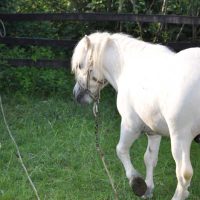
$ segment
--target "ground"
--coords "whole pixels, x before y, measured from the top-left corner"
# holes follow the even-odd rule
[[[114,198],[109,182],[95,148],[94,121],[92,113],[92,107],[83,107],[76,105],[71,96],[65,98],[57,96],[45,97],[39,97],[17,94],[19,95],[3,95],[3,103],[7,120],[11,130],[19,146],[25,164],[37,189],[41,199],[52,200],[109,200]],[[116,155],[115,150],[119,137],[120,118],[116,109],[114,95],[114,91],[111,96],[108,92],[103,95],[100,106],[101,118],[101,124],[100,128],[101,136],[101,145],[105,153],[105,157],[114,180],[119,196],[120,200],[140,199],[134,196],[129,186],[122,166]],[[16,151],[6,130],[1,116],[0,125],[0,159],[0,200],[28,200],[35,199],[34,193],[31,189],[28,181],[16,155]],[[173,195],[176,186],[175,165],[170,152],[170,140],[165,137],[162,141],[158,165],[155,171],[155,183],[156,187],[153,199],[160,200],[169,200]],[[198,200],[200,195],[199,188],[200,172],[200,145],[193,143],[191,152],[194,169],[194,175],[190,190],[191,195],[190,199]],[[133,146],[131,153],[135,166],[144,176],[145,172],[143,157],[147,142],[144,134]]]

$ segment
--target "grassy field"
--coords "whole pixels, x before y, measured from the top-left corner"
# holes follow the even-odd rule
[[[94,123],[91,106],[87,107],[81,107],[75,104],[71,96],[65,98],[56,96],[46,98],[20,95],[3,96],[4,107],[8,123],[21,151],[25,163],[33,181],[37,188],[41,199],[52,200],[107,200],[114,199],[112,191],[109,182],[95,148]],[[101,143],[110,170],[113,177],[121,200],[140,199],[133,195],[127,180],[122,166],[116,155],[115,150],[119,137],[119,131],[120,119],[115,106],[114,92],[109,90],[103,95],[100,107],[101,113]],[[27,200],[36,199],[18,160],[15,149],[9,137],[1,116],[0,125],[0,141],[1,145],[0,154],[0,200]],[[175,166],[170,151],[170,143],[168,139],[163,138],[160,151],[158,164],[155,171],[155,183],[156,187],[153,200],[170,200],[174,192],[176,184],[175,171]],[[191,194],[190,199],[200,200],[200,175],[199,171],[200,167],[200,146],[194,143],[191,150],[194,169],[194,175],[190,190]],[[146,137],[142,136],[133,146],[131,153],[136,167],[144,176],[145,168],[143,162],[143,156],[147,142]]]

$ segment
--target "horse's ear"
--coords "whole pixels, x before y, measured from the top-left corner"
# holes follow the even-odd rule
[[[91,42],[88,36],[86,34],[85,37],[84,36],[86,43],[86,48],[89,49],[91,45]]]

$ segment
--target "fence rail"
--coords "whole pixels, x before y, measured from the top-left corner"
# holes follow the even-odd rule
[[[40,38],[28,38],[22,37],[24,38],[16,37],[6,37],[4,38],[0,38],[0,43],[9,45],[14,46],[18,45],[25,46],[33,45],[40,46],[47,46],[58,47],[73,48],[77,42],[77,40],[60,40],[62,39],[56,40],[52,39]]]
[[[157,23],[186,24],[195,26],[200,25],[200,17],[187,16],[167,15],[137,15],[129,13],[119,13],[121,14],[113,13],[30,13],[32,14],[27,13],[21,14],[23,13],[11,13],[13,14],[0,13],[0,19],[7,23],[11,22],[26,21],[55,21],[59,20],[61,21],[65,20],[72,21],[107,21],[114,22],[112,21],[120,22],[118,21],[129,22],[134,22]],[[9,37],[0,38],[0,43],[5,44],[10,46],[14,46],[18,45],[25,46],[31,45],[44,46],[58,47],[70,49],[74,47],[77,42],[76,40],[59,40],[43,38]],[[65,68],[69,67],[69,61],[63,60],[39,60],[35,61],[30,59],[6,59],[7,63],[15,67],[23,66],[46,67],[61,68],[59,67]],[[193,47],[200,47],[200,42],[170,42],[163,45],[165,45],[175,50],[175,51],[179,51],[186,48]]]
[[[0,13],[0,19],[1,19],[5,21],[55,21],[59,20],[80,21],[117,21],[134,22],[161,23],[182,24],[196,25],[200,25],[200,17],[190,16],[165,15],[139,15],[128,13],[30,13],[23,13],[25,14],[18,13],[10,14]]]
[[[16,37],[6,37],[4,38],[0,38],[0,43],[9,45],[14,46],[18,45],[25,46],[34,45],[39,46],[43,46],[60,47],[70,49],[72,49],[78,41],[76,40],[70,40],[66,39],[58,40],[42,38],[28,38],[22,37],[24,38]],[[175,51],[179,51],[186,48],[193,47],[200,47],[200,42],[170,42],[162,44],[167,46],[170,48],[174,49]]]
[[[44,59],[33,61],[35,60],[29,59],[5,59],[6,63],[14,67],[24,67],[22,66],[29,67],[45,68],[49,68],[50,67],[55,69],[62,68],[69,68],[70,66],[70,61],[66,60],[50,60]]]

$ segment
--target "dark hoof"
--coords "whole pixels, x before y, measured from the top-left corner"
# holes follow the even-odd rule
[[[133,192],[136,194],[134,195],[140,196],[140,197],[144,195],[147,190],[147,186],[144,180],[140,177],[136,177],[135,179],[134,177],[131,183],[131,185]]]
[[[194,142],[200,143],[200,134],[196,136],[194,140],[196,141]]]

